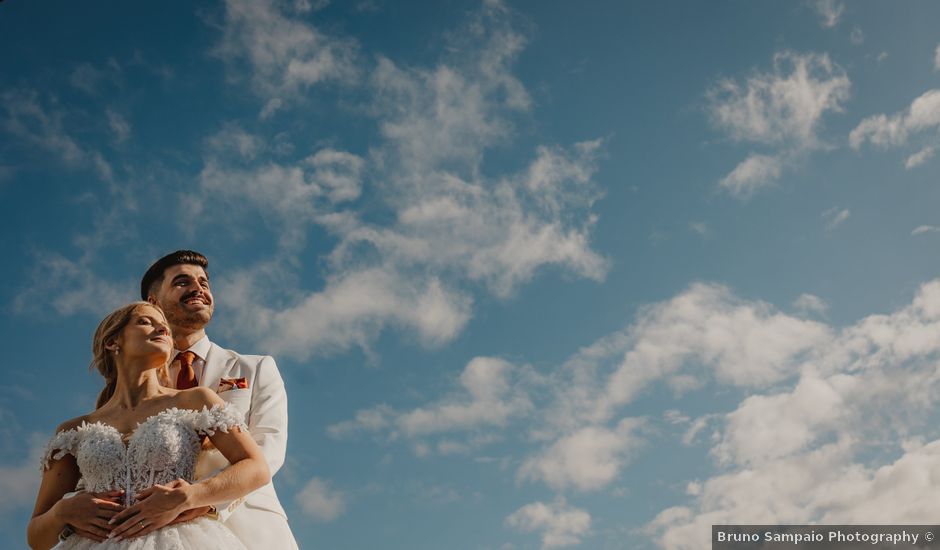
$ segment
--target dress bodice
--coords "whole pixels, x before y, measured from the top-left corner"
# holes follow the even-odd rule
[[[171,408],[150,417],[141,422],[125,442],[120,432],[112,426],[100,422],[84,423],[77,427],[57,433],[47,445],[43,458],[43,469],[47,468],[50,460],[57,460],[69,453],[75,457],[87,490],[93,492],[124,489],[125,504],[133,503],[133,494],[157,484],[166,484],[181,478],[193,483],[197,457],[201,449],[202,435],[212,435],[218,430],[226,432],[235,425],[246,431],[240,413],[232,407],[217,405],[210,409],[196,410]]]

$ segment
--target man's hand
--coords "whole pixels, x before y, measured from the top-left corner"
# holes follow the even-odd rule
[[[107,539],[113,528],[108,521],[125,507],[120,503],[120,498],[125,492],[121,490],[93,493],[83,491],[69,498],[62,498],[55,506],[56,514],[62,521],[72,526],[77,534],[98,542],[102,542]]]
[[[197,518],[207,514],[212,510],[212,506],[201,507],[187,510],[182,513],[169,524],[174,524],[186,522]],[[178,479],[168,485],[171,487],[176,488],[188,485],[190,485],[186,480]]]
[[[166,485],[157,484],[136,494],[137,503],[114,515],[111,521],[116,527],[110,535],[117,541],[146,535],[171,523],[183,512],[187,510],[188,488],[189,484],[180,478]]]

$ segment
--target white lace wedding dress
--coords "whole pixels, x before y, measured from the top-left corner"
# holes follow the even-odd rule
[[[173,408],[161,412],[140,423],[125,445],[121,434],[114,427],[99,422],[83,424],[76,428],[57,433],[49,443],[43,456],[43,469],[47,468],[49,460],[62,458],[67,453],[76,458],[87,491],[97,492],[121,489],[125,491],[124,502],[126,506],[133,504],[135,493],[157,484],[166,484],[180,478],[193,482],[197,457],[201,449],[201,437],[238,426],[246,430],[239,412],[231,407],[216,407],[199,411]],[[120,541],[107,540],[101,544],[74,534],[58,544],[54,549],[85,550],[171,550],[212,549],[224,550],[245,549],[244,545],[220,522],[204,516],[189,522],[167,526],[142,537]]]

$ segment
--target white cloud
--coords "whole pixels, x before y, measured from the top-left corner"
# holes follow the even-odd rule
[[[741,162],[735,169],[719,182],[720,186],[726,189],[733,195],[739,197],[747,197],[758,190],[771,184],[779,178],[781,170],[781,162],[779,158],[765,155],[751,154],[746,160]]]
[[[921,225],[912,230],[911,235],[915,236],[928,233],[936,232],[940,232],[940,227],[929,225]]]
[[[689,447],[704,429],[712,430],[710,454],[720,468],[708,478],[672,481],[686,484],[686,502],[666,508],[645,529],[667,549],[699,548],[708,538],[710,525],[721,523],[874,523],[888,517],[893,523],[918,523],[935,514],[933,472],[940,471],[940,442],[920,443],[937,439],[935,394],[940,386],[940,279],[923,284],[909,304],[889,314],[870,315],[841,330],[781,313],[766,303],[740,299],[723,286],[699,283],[669,300],[642,308],[633,324],[579,351],[557,371],[539,378],[540,397],[522,419],[530,421],[529,441],[540,445],[523,457],[517,472],[520,479],[544,483],[556,491],[596,491],[614,487],[636,453],[655,442],[644,433],[657,433],[659,420]],[[385,406],[359,411],[356,419],[333,428],[338,436],[351,431],[393,431],[404,434],[405,417],[415,434],[468,431],[481,424],[504,430],[509,424],[484,421],[468,403],[499,400],[533,386],[529,380],[503,375],[513,370],[499,362],[483,368],[466,370],[461,379],[465,392],[404,414]],[[677,396],[708,381],[740,389],[740,402],[728,413],[725,405],[694,418],[666,406],[661,418],[622,418],[622,409],[657,381],[673,388]],[[514,516],[513,527],[546,525],[551,506],[543,505]],[[448,439],[436,446],[419,440],[414,448],[422,456],[466,449],[466,442]],[[804,311],[825,312],[823,300],[805,293],[794,304]]]
[[[914,100],[908,109],[904,111],[891,116],[880,114],[866,118],[851,132],[849,137],[852,148],[858,149],[867,142],[873,145],[883,148],[894,147],[906,144],[909,138],[913,134],[928,130],[935,129],[940,125],[940,90],[935,89],[926,92]],[[919,159],[915,156],[908,158],[909,167],[916,166],[926,158]]]
[[[459,378],[460,389],[430,404],[405,411],[398,411],[386,405],[382,405],[357,411],[354,419],[329,426],[328,431],[332,437],[343,437],[359,432],[388,432],[388,440],[394,440],[402,436],[412,440],[426,438],[434,435],[465,432],[469,436],[463,440],[445,439],[438,441],[437,450],[442,454],[462,453],[494,441],[480,430],[505,428],[510,421],[528,414],[533,406],[525,390],[530,373],[499,358],[487,357],[476,357],[467,364]],[[428,445],[422,444],[426,454],[431,450]]]
[[[37,303],[49,303],[56,313],[67,316],[79,313],[90,313],[94,315],[103,315],[112,309],[133,299],[134,281],[122,281],[118,282],[107,280],[96,274],[93,264],[94,258],[89,254],[78,260],[71,260],[57,253],[47,252],[35,252],[35,256],[33,284],[17,294],[13,304],[14,310],[20,313],[42,314],[42,310],[35,307]]]
[[[358,346],[368,351],[370,344],[385,327],[394,326],[414,330],[425,345],[434,346],[450,340],[463,328],[470,316],[471,300],[462,294],[445,288],[438,277],[406,279],[378,269],[366,269],[344,274],[328,281],[322,290],[302,298],[298,303],[278,309],[265,304],[263,281],[270,280],[266,272],[242,272],[228,278],[223,287],[227,305],[238,311],[251,312],[251,315],[239,315],[230,325],[238,335],[252,335],[264,349],[300,358],[309,358],[313,353],[328,354]],[[277,273],[276,279],[284,276]]]
[[[238,82],[242,62],[246,62],[250,69],[250,81],[255,92],[268,100],[262,112],[262,118],[269,116],[286,100],[295,99],[312,86],[324,83],[350,83],[355,81],[360,73],[357,64],[357,45],[353,40],[331,36],[314,27],[291,12],[303,13],[309,11],[301,4],[292,6],[281,0],[227,0],[225,4],[225,20],[222,26],[223,36],[214,53],[230,64]]]
[[[830,230],[834,229],[846,221],[850,216],[850,210],[838,207],[834,207],[822,213],[821,218],[826,222],[826,228]]]
[[[77,66],[70,75],[70,82],[72,86],[84,92],[89,95],[94,96],[98,94],[100,84],[105,77],[104,71],[97,69],[92,65],[88,63],[84,63]]]
[[[677,378],[685,384],[687,374],[700,381],[713,378],[721,383],[742,387],[762,387],[793,376],[795,367],[804,353],[829,338],[829,329],[818,322],[792,317],[776,311],[767,303],[741,301],[725,287],[712,284],[697,283],[669,301],[644,308],[634,323],[623,331],[607,337],[586,348],[568,362],[566,375],[573,378],[559,414],[560,419],[585,419],[592,422],[608,419],[618,407],[630,402],[652,383],[663,379],[669,385]],[[591,373],[602,369],[610,369],[610,374]],[[692,365],[702,365],[704,369],[691,370]],[[674,390],[682,392],[682,384]]]
[[[305,159],[291,162],[254,160],[216,148],[208,151],[200,178],[201,203],[218,200],[229,208],[195,213],[203,223],[213,223],[214,212],[225,212],[224,224],[235,210],[258,210],[280,236],[275,257],[265,268],[256,267],[231,275],[225,283],[227,301],[252,322],[233,322],[229,328],[277,353],[302,357],[368,345],[383,329],[397,327],[416,332],[424,345],[440,345],[458,334],[472,314],[473,295],[483,290],[505,299],[549,265],[594,281],[605,278],[609,262],[591,249],[590,235],[597,218],[591,210],[600,193],[593,179],[604,145],[599,139],[566,147],[539,145],[527,166],[515,173],[487,174],[481,169],[487,151],[512,137],[512,115],[529,109],[530,97],[509,68],[526,40],[511,27],[512,13],[500,2],[489,2],[458,32],[448,35],[455,45],[433,69],[400,66],[381,57],[369,78],[370,112],[376,119],[381,139],[363,156],[325,146]],[[272,295],[270,281],[297,281],[295,257],[314,225],[326,231],[338,243],[325,260],[326,283],[315,292],[294,290]],[[365,188],[372,191],[363,203],[357,201]]]
[[[710,229],[708,225],[704,222],[690,222],[689,225],[690,230],[704,237],[708,236],[710,233]]]
[[[844,70],[830,60],[827,54],[799,54],[792,52],[780,52],[775,55],[773,72],[755,73],[742,83],[724,78],[708,91],[709,114],[714,125],[736,141],[755,143],[775,148],[775,154],[752,154],[721,181],[720,185],[740,198],[778,179],[785,162],[793,162],[808,152],[823,147],[817,133],[823,117],[827,112],[841,112],[843,103],[848,99],[851,83]]]
[[[791,52],[781,52],[774,55],[774,68],[772,72],[754,74],[742,84],[729,79],[721,80],[708,94],[713,120],[718,127],[728,131],[732,139],[767,144],[790,144],[794,146],[811,148],[819,145],[816,131],[823,115],[828,111],[841,112],[843,103],[848,99],[850,82],[843,69],[831,61],[827,54],[799,54]]]
[[[298,492],[295,498],[303,513],[314,520],[325,523],[331,522],[343,514],[346,509],[346,497],[343,492],[331,488],[330,483],[322,479],[314,477]]]
[[[856,26],[852,30],[850,34],[850,40],[853,44],[858,45],[863,43],[865,38],[864,33],[861,28]]]
[[[642,419],[628,418],[620,421],[615,429],[609,429],[599,426],[589,426],[581,428],[560,438],[545,450],[526,460],[519,469],[519,474],[522,479],[543,481],[556,490],[563,490],[572,488],[582,491],[590,491],[602,488],[614,481],[640,443],[640,437],[635,433],[643,424]]]
[[[824,315],[828,309],[828,304],[821,298],[815,295],[807,293],[803,293],[794,301],[793,305],[796,310],[805,313],[810,313],[820,315]]]
[[[107,120],[115,141],[118,143],[122,143],[129,138],[131,131],[131,125],[124,116],[111,109],[107,109],[106,114]]]
[[[747,396],[733,413],[725,415],[719,439],[711,451],[725,466],[722,472],[702,483],[689,506],[680,505],[665,510],[647,527],[665,549],[697,548],[707,539],[710,525],[723,523],[790,524],[818,523],[852,524],[876,522],[917,523],[938,511],[931,499],[933,472],[937,471],[940,442],[920,444],[922,429],[935,434],[931,427],[935,393],[940,382],[935,362],[940,353],[940,280],[923,284],[910,304],[889,315],[872,315],[837,333],[830,341],[820,343],[799,365],[800,377],[791,389]],[[901,452],[901,456],[881,465],[868,454],[873,447]]]
[[[669,550],[689,550],[701,548],[710,538],[712,524],[918,524],[931,521],[940,510],[933,496],[938,488],[935,473],[940,467],[940,440],[926,445],[910,444],[901,457],[881,467],[870,467],[851,459],[848,444],[843,442],[827,445],[803,455],[774,461],[761,468],[740,470],[711,478],[705,482],[691,507],[679,506],[664,510],[649,524],[647,532],[655,536],[662,547]]]
[[[582,537],[589,531],[591,523],[591,515],[584,510],[567,505],[563,498],[548,504],[539,501],[523,506],[507,517],[505,521],[506,525],[524,532],[542,532],[542,548],[552,548],[579,544]]]
[[[249,161],[255,159],[265,148],[264,142],[261,138],[246,131],[237,123],[229,122],[224,124],[218,132],[206,138],[206,145],[213,154],[221,156],[234,155],[240,159]]]
[[[905,161],[905,169],[911,169],[922,164],[934,156],[936,149],[934,146],[928,146],[909,156]]]
[[[39,488],[40,476],[38,471],[45,442],[41,434],[34,434],[26,439],[29,443],[29,454],[21,463],[7,464],[0,465],[0,494],[4,495],[0,502],[0,515],[19,510],[24,511],[30,509],[34,503]],[[24,443],[21,438],[18,443]]]
[[[813,5],[814,8],[821,19],[821,23],[825,28],[834,28],[838,23],[845,10],[845,6],[841,0],[814,0]]]
[[[86,168],[94,170],[103,181],[111,181],[113,176],[112,168],[100,152],[82,147],[77,140],[70,135],[65,128],[66,111],[53,101],[51,106],[43,106],[38,93],[33,90],[24,90],[8,90],[0,94],[6,113],[5,119],[0,122],[4,130],[26,143],[50,153],[67,166],[75,168]]]

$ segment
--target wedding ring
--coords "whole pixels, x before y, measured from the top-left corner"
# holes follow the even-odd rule
[[[143,527],[145,526],[145,522],[144,521],[140,521],[138,524],[139,527]]]

